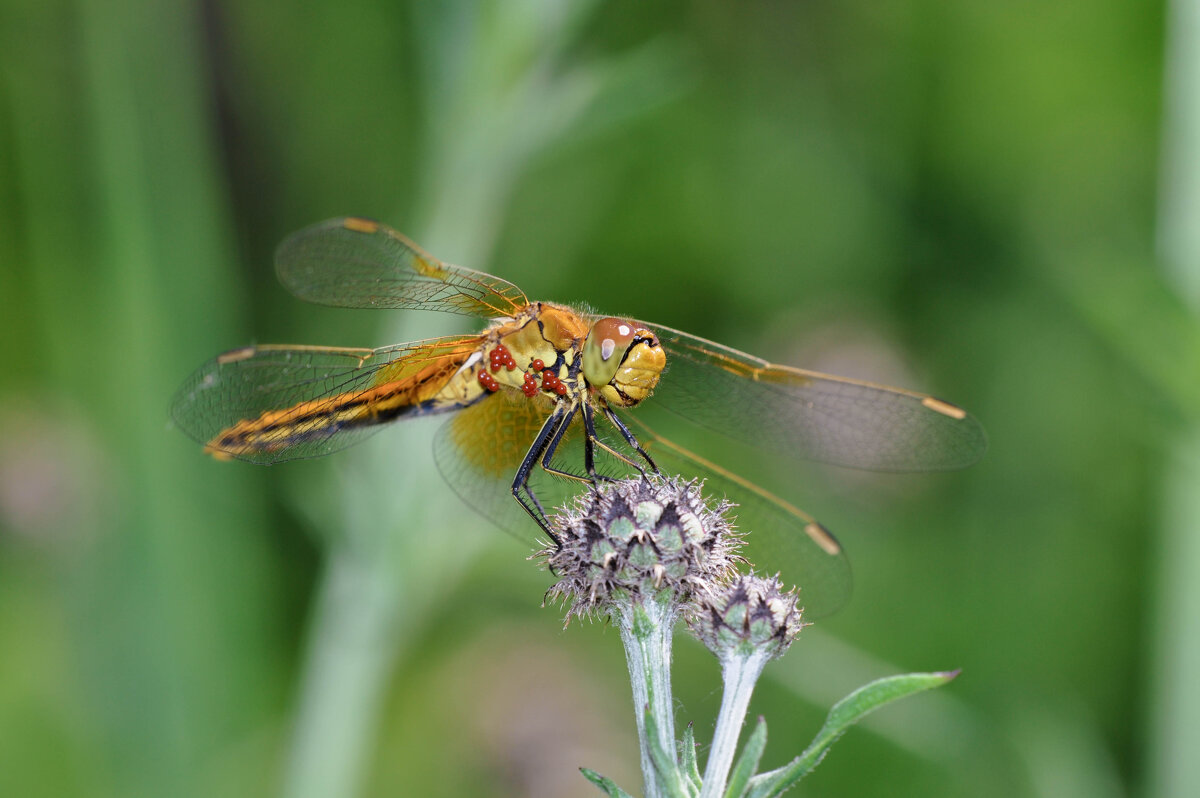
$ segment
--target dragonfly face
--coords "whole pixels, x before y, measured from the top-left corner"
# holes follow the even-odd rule
[[[544,513],[603,474],[614,476],[655,470],[705,478],[708,491],[721,491],[738,504],[739,524],[748,532],[749,558],[802,586],[810,615],[831,613],[848,598],[851,572],[840,544],[824,527],[787,501],[654,433],[627,411],[644,402],[660,405],[703,427],[790,456],[873,470],[906,471],[958,468],[976,461],[987,447],[979,422],[960,408],[931,396],[774,364],[671,328],[634,320],[593,316],[549,302],[530,302],[519,288],[497,277],[440,262],[395,231],[368,220],[349,218],[320,223],[288,238],[276,253],[281,282],[302,299],[335,306],[440,310],[492,320],[479,334],[431,339],[370,350],[298,346],[255,346],[227,352],[204,365],[180,388],[171,410],[177,425],[215,456],[265,464],[327,454],[353,443],[391,421],[423,415],[450,415],[435,441],[435,459],[442,474],[465,502],[502,527],[528,538],[540,528],[553,535]],[[568,478],[560,481],[542,479],[546,473]]]
[[[597,320],[592,326],[583,349],[583,372],[589,384],[597,389],[603,399],[610,404],[619,407],[632,407],[648,397],[658,383],[666,363],[666,355],[653,332],[631,320],[608,317]]]

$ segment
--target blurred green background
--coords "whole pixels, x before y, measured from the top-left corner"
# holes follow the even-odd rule
[[[406,423],[345,454],[270,468],[212,461],[166,421],[171,394],[193,369],[217,352],[256,341],[375,347],[464,328],[432,314],[326,310],[294,300],[274,281],[271,250],[288,233],[331,215],[370,215],[405,231],[442,259],[493,271],[540,297],[649,318],[783,362],[930,391],[971,409],[990,431],[990,453],[964,473],[894,477],[760,460],[758,472],[839,533],[854,563],[857,590],[847,609],[807,630],[785,659],[770,666],[751,709],[771,724],[766,764],[778,765],[801,750],[834,700],[869,678],[907,670],[964,669],[953,685],[886,710],[846,737],[798,792],[808,795],[970,796],[1197,795],[1200,738],[1199,570],[1200,335],[1187,277],[1200,266],[1195,127],[1200,87],[1187,72],[1200,14],[1132,0],[1044,3],[896,2],[562,3],[549,0],[331,3],[1,0],[0,26],[0,796],[596,796],[575,769],[587,765],[640,792],[629,690],[616,632],[599,624],[562,627],[559,610],[540,606],[551,577],[526,560],[528,551],[464,509],[437,479],[428,445],[437,421]],[[720,699],[717,664],[693,641],[677,641],[678,716],[707,740]]]

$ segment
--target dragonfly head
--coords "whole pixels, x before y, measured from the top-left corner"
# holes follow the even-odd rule
[[[586,379],[610,404],[621,407],[631,407],[646,398],[656,386],[665,366],[665,352],[653,332],[630,320],[609,317],[597,320],[591,327],[583,347],[583,372]]]

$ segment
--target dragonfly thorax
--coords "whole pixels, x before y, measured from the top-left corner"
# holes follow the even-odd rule
[[[485,333],[480,351],[465,363],[462,370],[469,384],[472,376],[485,391],[493,393],[505,388],[518,390],[528,398],[542,404],[562,397],[577,403],[586,387],[580,372],[581,348],[588,329],[586,320],[568,308],[547,303],[531,303],[514,317],[500,320]]]
[[[665,354],[656,336],[649,330],[629,320],[610,317],[597,320],[592,326],[583,347],[583,373],[588,382],[609,403],[616,406],[629,407],[637,404],[650,395],[657,384],[665,366]]]

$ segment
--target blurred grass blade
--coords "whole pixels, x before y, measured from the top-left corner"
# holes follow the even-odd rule
[[[1068,266],[1061,264],[1047,271],[1057,287],[1092,331],[1136,373],[1149,382],[1158,394],[1166,398],[1178,418],[1193,423],[1200,418],[1200,367],[1200,323],[1180,295],[1145,261],[1133,262],[1100,255],[1088,256],[1080,255]]]
[[[1200,683],[1200,637],[1195,633],[1200,620],[1200,510],[1200,391],[1188,395],[1190,428],[1177,438],[1162,494],[1157,610],[1154,667],[1150,669],[1151,717],[1147,795],[1176,798],[1195,795],[1200,779]],[[1159,249],[1164,268],[1181,301],[1191,309],[1192,330],[1200,329],[1200,147],[1200,47],[1200,0],[1174,0],[1169,4],[1163,121],[1163,154],[1160,166]],[[1198,346],[1182,352],[1176,367],[1195,383],[1200,382]],[[1173,355],[1176,342],[1168,340],[1157,343]]]

